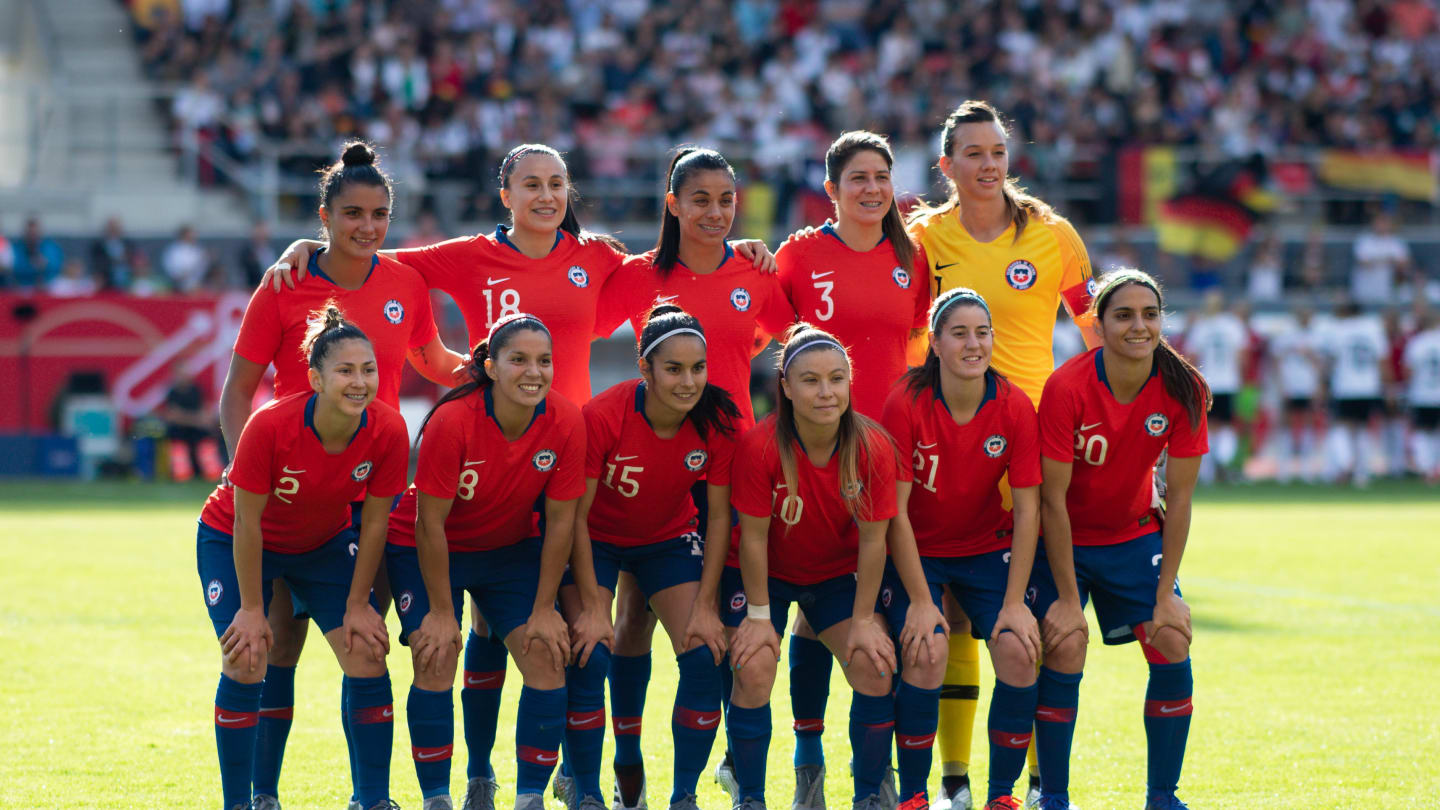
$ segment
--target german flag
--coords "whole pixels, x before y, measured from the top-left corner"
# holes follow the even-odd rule
[[[1411,200],[1433,202],[1440,198],[1440,186],[1437,182],[1435,162],[1430,152],[1376,151],[1369,152],[1349,150],[1329,149],[1323,151],[1320,157],[1317,174],[1322,182],[1333,187],[1349,190],[1393,194]]]
[[[1161,205],[1155,223],[1158,245],[1165,252],[1177,255],[1201,257],[1220,264],[1236,256],[1244,246],[1256,219],[1255,214],[1235,200],[1198,194],[1188,194],[1171,199]]]

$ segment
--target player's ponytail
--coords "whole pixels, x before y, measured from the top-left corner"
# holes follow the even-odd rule
[[[552,157],[559,161],[564,170],[566,187],[565,198],[565,213],[558,228],[580,241],[593,240],[602,241],[614,249],[622,253],[626,252],[625,245],[609,235],[595,233],[583,229],[578,220],[577,209],[580,203],[579,194],[569,174],[568,165],[560,153],[554,148],[544,144],[534,143],[526,143],[515,147],[509,151],[501,163],[497,175],[499,189],[509,189],[512,176],[520,160],[531,154],[544,154]]]
[[[678,218],[669,211],[668,196],[673,195],[678,198],[687,181],[696,174],[705,171],[724,171],[734,181],[736,175],[727,160],[716,150],[692,146],[678,148],[670,163],[666,175],[666,200],[662,201],[662,219],[660,233],[656,244],[653,265],[662,279],[668,277],[678,262],[680,242],[680,224]]]
[[[373,147],[363,141],[353,140],[345,143],[339,160],[320,170],[319,191],[319,201],[321,206],[329,210],[333,199],[341,193],[351,183],[383,188],[387,197],[387,204],[393,202],[392,179],[379,168],[379,158]]]
[[[663,303],[653,307],[647,314],[637,345],[639,360],[652,368],[652,354],[670,338],[683,335],[695,336],[705,343],[704,330],[698,319],[675,304]],[[696,403],[687,415],[702,439],[707,438],[712,430],[721,435],[729,435],[735,432],[735,423],[740,417],[740,411],[730,394],[708,380]]]
[[[989,321],[990,311],[984,298],[977,292],[969,288],[957,287],[942,293],[933,301],[929,311],[930,344],[924,362],[919,366],[910,368],[902,377],[907,391],[917,400],[923,392],[933,392],[938,396],[941,389],[941,363],[934,347],[937,339],[944,331],[954,313],[964,307],[977,307],[984,310]],[[1000,379],[1004,379],[992,368],[988,371]]]
[[[838,185],[846,166],[855,155],[865,151],[871,151],[881,156],[887,168],[893,170],[894,156],[887,139],[882,135],[868,131],[848,131],[843,133],[830,145],[825,157],[826,180]],[[914,263],[915,249],[906,230],[898,205],[892,194],[891,204],[882,222],[882,232],[890,242],[901,267],[912,276],[915,272]]]
[[[355,324],[346,320],[336,301],[331,298],[320,308],[311,312],[307,320],[307,328],[301,343],[300,351],[307,360],[309,367],[318,370],[323,370],[325,359],[336,344],[345,340],[357,339],[370,343],[366,334]]]
[[[1153,357],[1167,394],[1185,407],[1192,428],[1198,428],[1204,413],[1208,412],[1212,404],[1211,391],[1200,372],[1161,335]],[[1158,281],[1145,272],[1131,268],[1122,268],[1109,273],[1097,280],[1098,288],[1091,305],[1091,312],[1097,320],[1102,320],[1115,292],[1127,286],[1136,285],[1143,286],[1153,291],[1162,314],[1164,309],[1163,293]]]
[[[417,442],[431,418],[445,403],[482,392],[493,383],[484,370],[486,360],[495,356],[521,331],[537,331],[549,336],[549,330],[538,318],[527,313],[515,313],[502,318],[493,325],[488,335],[471,349],[469,361],[464,368],[470,380],[451,390],[441,397],[424,418],[417,436]]]

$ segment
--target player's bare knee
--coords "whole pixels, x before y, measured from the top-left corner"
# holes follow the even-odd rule
[[[1036,678],[1035,667],[1024,645],[1013,632],[1002,632],[989,646],[996,678],[1009,685],[1024,688],[1034,683]]]
[[[445,691],[453,688],[458,662],[458,655],[445,655],[439,663],[437,673],[437,665],[431,661],[430,666],[422,668],[412,650],[412,663],[414,675],[413,684],[420,689],[428,691]]]
[[[1185,660],[1189,655],[1190,642],[1178,629],[1171,627],[1162,627],[1155,631],[1149,642],[1150,646],[1169,663],[1178,663]]]
[[[768,649],[762,649],[751,656],[747,662],[733,672],[736,693],[746,699],[763,701],[768,698],[777,676],[777,660]]]
[[[1047,646],[1044,651],[1045,664],[1048,668],[1060,672],[1079,672],[1083,669],[1088,641],[1087,636],[1081,631],[1076,630],[1068,635],[1055,644]]]
[[[557,668],[550,647],[539,642],[531,644],[530,652],[517,654],[512,649],[512,656],[521,674],[524,685],[533,689],[544,690],[559,689],[565,685],[565,676],[563,664]]]
[[[948,648],[946,637],[940,633],[932,635],[931,644],[933,656],[922,651],[919,662],[905,662],[902,667],[902,672],[904,681],[922,689],[937,689],[942,685],[947,664]]]
[[[844,668],[847,679],[853,689],[863,695],[879,697],[889,694],[892,686],[890,673],[881,671],[866,653],[856,653],[848,666]]]
[[[255,684],[263,681],[267,670],[266,655],[262,652],[257,657],[255,665],[252,669],[249,663],[248,656],[235,665],[222,657],[222,673],[230,679],[242,684]]]

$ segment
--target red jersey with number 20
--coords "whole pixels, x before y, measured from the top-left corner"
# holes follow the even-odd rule
[[[908,449],[913,470],[903,469],[902,480],[913,480],[907,510],[921,556],[956,557],[982,554],[1010,547],[1013,516],[1003,505],[998,483],[1007,475],[1011,488],[1034,487],[1041,483],[1040,458],[1037,419],[1029,398],[1014,385],[987,372],[984,399],[974,416],[966,424],[957,426],[942,396],[930,389],[913,395],[903,381],[895,385],[885,404],[883,423],[904,455]]]
[[[685,420],[673,438],[664,439],[657,436],[644,412],[645,385],[642,380],[631,380],[609,388],[584,406],[587,440],[586,477],[598,480],[596,496],[589,510],[588,525],[592,539],[621,546],[639,546],[668,540],[697,529],[697,511],[690,496],[691,487],[702,478],[717,486],[729,486],[736,435],[712,430],[703,440],[691,420]]]
[[[404,419],[392,408],[376,400],[363,412],[360,426],[345,449],[336,455],[326,452],[313,424],[316,394],[299,394],[271,401],[252,414],[242,432],[229,476],[230,486],[219,485],[208,498],[200,518],[206,525],[227,534],[234,534],[234,486],[255,493],[269,493],[260,524],[264,549],[286,553],[303,553],[316,549],[351,524],[350,504],[366,496],[393,497],[405,488],[409,457],[409,441]]]
[[[451,551],[486,551],[510,545],[537,534],[535,504],[540,496],[563,502],[584,494],[583,468],[586,439],[582,414],[574,404],[553,392],[537,407],[531,423],[518,439],[507,441],[494,415],[492,391],[488,386],[484,392],[444,403],[436,409],[425,427],[419,448],[415,482],[391,514],[388,540],[396,545],[415,546],[417,491],[440,499],[454,499],[445,523],[446,540]]]
[[[1199,425],[1192,428],[1185,407],[1166,392],[1156,365],[1135,400],[1125,405],[1117,402],[1106,379],[1101,349],[1095,349],[1070,359],[1048,378],[1040,404],[1041,448],[1044,458],[1074,464],[1066,501],[1074,546],[1118,544],[1155,530],[1157,516],[1153,503],[1153,468],[1164,450],[1177,459],[1208,453],[1207,425],[1203,413]]]
[[[732,472],[732,506],[745,515],[771,518],[768,535],[768,576],[798,585],[814,584],[842,575],[856,573],[858,561],[858,521],[885,521],[897,515],[896,488],[898,460],[888,437],[880,431],[872,439],[874,455],[861,449],[857,463],[860,488],[856,513],[852,515],[840,490],[838,453],[824,467],[815,467],[797,441],[794,450],[799,493],[788,493],[778,451],[775,415],[771,415],[746,433],[737,446]],[[733,533],[729,565],[738,567],[739,529]]]

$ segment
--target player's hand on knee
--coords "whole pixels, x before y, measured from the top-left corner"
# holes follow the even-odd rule
[[[854,663],[856,654],[864,655],[881,675],[889,675],[898,672],[894,646],[879,617],[873,615],[853,618],[846,640],[844,660],[847,667]]]
[[[1162,628],[1169,627],[1178,631],[1184,636],[1187,646],[1193,638],[1190,609],[1181,597],[1171,591],[1157,596],[1156,604],[1153,614],[1153,620],[1156,636]]]
[[[456,658],[463,649],[464,640],[459,627],[452,614],[429,611],[422,620],[420,627],[410,634],[408,639],[414,653],[416,670],[423,672],[429,671],[442,676],[452,652]]]
[[[575,660],[576,665],[583,668],[588,664],[591,655],[597,645],[603,643],[610,647],[614,647],[614,627],[609,614],[607,602],[606,609],[591,607],[584,608],[570,625],[570,648]]]
[[[563,671],[570,658],[570,642],[569,629],[564,620],[554,608],[547,607],[533,611],[523,628],[522,654],[529,656],[534,643],[542,644],[550,653],[554,670]]]
[[[685,652],[702,644],[709,647],[717,667],[722,660],[727,648],[725,629],[714,603],[697,600],[692,609],[684,631],[680,652]]]
[[[1030,610],[1023,603],[1002,605],[989,640],[994,644],[999,638],[1002,631],[1009,630],[1021,644],[1025,651],[1028,660],[1032,665],[1039,661],[1043,646],[1039,625]]]
[[[220,639],[223,653],[228,664],[233,667],[244,665],[247,672],[253,672],[260,664],[263,656],[268,653],[273,643],[273,636],[267,619],[262,608],[241,608],[235,615]]]
[[[938,625],[946,637],[949,635],[949,624],[941,612],[930,599],[912,601],[907,610],[905,622],[899,637],[905,660],[912,665],[918,665],[925,662],[936,663],[943,658],[934,641],[935,629]]]
[[[1046,649],[1054,648],[1073,633],[1080,632],[1088,643],[1088,624],[1084,616],[1082,607],[1078,601],[1059,599],[1052,603],[1046,612],[1041,628],[1043,642]]]
[[[780,642],[772,623],[767,619],[745,618],[731,639],[730,650],[732,668],[739,671],[754,658],[756,654],[768,648],[777,662],[780,655]]]
[[[342,622],[342,631],[346,653],[354,653],[358,644],[366,647],[372,659],[378,662],[383,662],[389,650],[388,630],[384,621],[369,602],[348,606]]]

